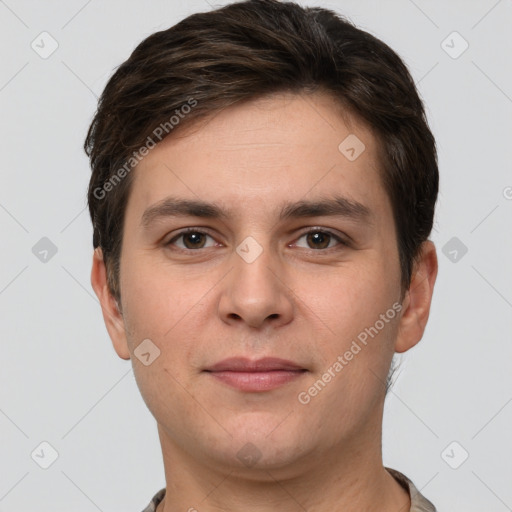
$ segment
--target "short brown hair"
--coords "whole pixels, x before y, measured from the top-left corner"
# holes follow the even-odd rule
[[[107,270],[109,289],[116,300],[120,301],[119,272],[124,216],[132,179],[131,169],[159,126],[168,127],[167,134],[236,103],[279,92],[310,93],[326,90],[344,108],[366,123],[377,136],[380,150],[382,183],[391,201],[397,234],[403,293],[409,287],[413,265],[422,244],[431,232],[439,181],[435,140],[428,126],[423,106],[412,78],[399,56],[384,43],[332,11],[318,7],[303,8],[295,3],[272,0],[249,0],[234,3],[210,12],[193,14],[170,28],[150,35],[138,45],[128,59],[118,67],[104,89],[83,147],[90,158],[92,173],[88,191],[88,203],[93,226],[93,245],[102,249]]]

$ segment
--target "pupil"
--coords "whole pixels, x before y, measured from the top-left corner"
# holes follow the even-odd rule
[[[185,240],[190,241],[188,242],[192,241],[192,245],[195,246],[200,245],[201,239],[200,241],[200,237],[203,235],[199,233],[188,233],[186,237],[185,236]]]
[[[324,248],[328,246],[329,240],[328,241],[329,235],[322,233],[317,232],[313,234],[309,234],[310,240],[312,239],[313,244],[321,244],[320,248]]]

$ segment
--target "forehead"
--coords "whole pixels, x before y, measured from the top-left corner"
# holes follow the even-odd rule
[[[207,199],[228,205],[232,203],[248,207],[265,204],[269,207],[279,207],[286,202],[328,195],[333,191],[359,203],[371,203],[374,208],[385,208],[386,199],[381,183],[378,156],[378,142],[368,127],[343,111],[339,104],[328,94],[299,95],[288,93],[282,93],[235,105],[191,125],[163,140],[136,166],[131,201],[140,209],[163,200],[168,194],[194,199]]]

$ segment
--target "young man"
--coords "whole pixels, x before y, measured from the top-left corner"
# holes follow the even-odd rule
[[[421,340],[427,321],[437,270],[436,248],[429,240],[438,188],[436,149],[414,83],[400,58],[388,46],[327,10],[272,0],[250,0],[189,17],[172,28],[149,36],[117,70],[105,88],[85,144],[93,170],[89,191],[90,211],[94,227],[92,285],[100,301],[106,326],[118,356],[131,360],[140,392],[157,422],[165,469],[166,487],[157,493],[146,511],[328,511],[363,512],[436,511],[405,475],[382,465],[381,436],[383,408],[393,353],[407,351]]]

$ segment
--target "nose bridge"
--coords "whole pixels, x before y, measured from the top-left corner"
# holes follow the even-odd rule
[[[233,272],[234,286],[239,288],[255,300],[260,296],[260,301],[265,294],[267,301],[276,287],[275,276],[271,269],[279,265],[277,254],[273,254],[273,250],[268,235],[260,234],[254,234],[248,236],[238,244],[233,255],[233,263],[235,267]]]
[[[272,254],[272,248],[268,237],[260,234],[255,236],[251,235],[242,240],[235,249],[233,256],[235,283],[244,284],[254,288],[254,285],[259,284],[262,292],[264,291],[268,293],[273,286],[272,282],[275,278],[269,267],[278,265],[278,259],[275,254]],[[258,290],[254,289],[251,293],[255,294]]]

